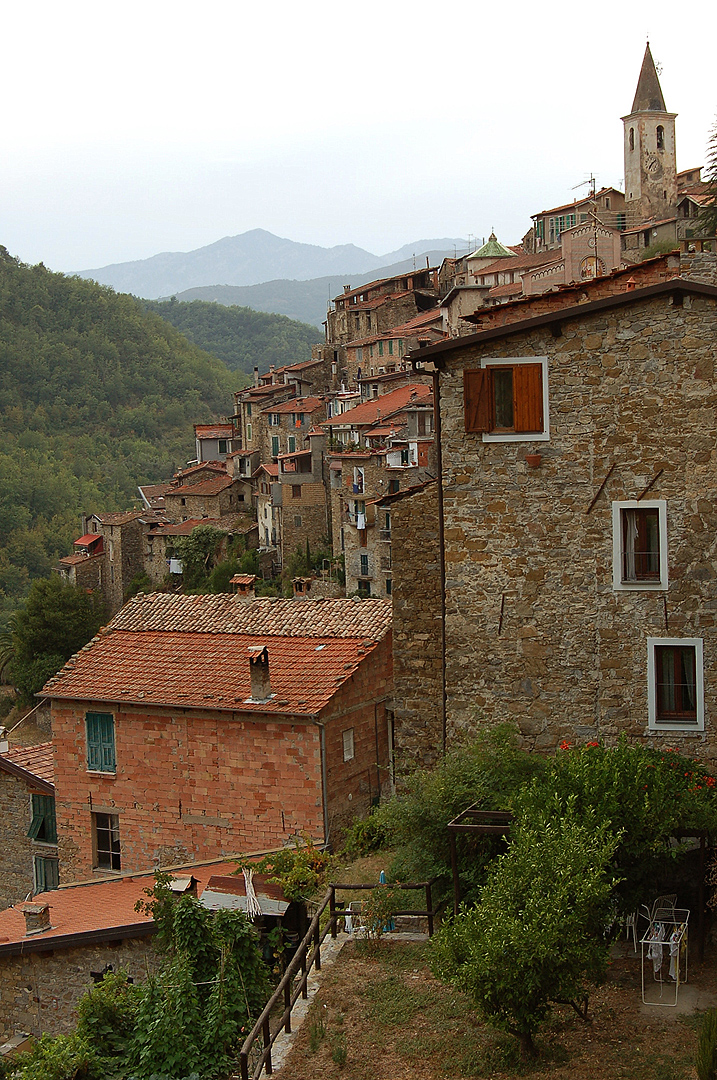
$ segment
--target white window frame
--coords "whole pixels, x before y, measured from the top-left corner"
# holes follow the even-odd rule
[[[703,659],[703,638],[647,637],[648,658],[647,670],[648,678],[648,726],[650,731],[680,731],[688,733],[698,731],[704,731],[704,682]],[[693,646],[695,650],[695,672],[696,722],[662,721],[657,720],[657,699],[655,646]]]
[[[481,359],[481,368],[498,367],[511,367],[523,364],[533,364],[540,363],[542,368],[543,415],[544,429],[542,433],[516,433],[494,434],[487,432],[482,432],[482,442],[489,443],[546,442],[550,440],[549,417],[548,370],[548,356],[525,356],[523,357],[494,357]]]
[[[343,761],[346,762],[353,760],[355,756],[354,729],[350,728],[342,732],[343,754]]]
[[[668,587],[667,509],[667,500],[632,500],[616,501],[612,503],[613,555],[613,591],[666,591]],[[644,580],[623,582],[622,577],[622,511],[628,509],[658,509],[659,547],[659,580]]]

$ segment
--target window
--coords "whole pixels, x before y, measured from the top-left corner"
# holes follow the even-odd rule
[[[383,357],[384,353],[384,349],[383,347],[384,343],[380,340],[378,343],[378,353],[379,357]]]
[[[664,150],[664,128],[662,125],[658,125],[656,129],[656,145],[658,150]]]
[[[391,478],[389,481],[389,493],[397,493],[400,489],[400,483],[399,479],[395,478]]]
[[[27,834],[31,839],[47,843],[57,843],[57,836],[55,810],[55,796],[34,794],[31,797],[31,806],[32,818],[30,827]]]
[[[59,864],[58,859],[35,856],[33,861],[34,877],[34,892],[35,894],[56,889],[59,887]]]
[[[402,447],[400,451],[400,459],[401,465],[409,465],[409,451],[408,447]]]
[[[271,451],[272,457],[278,457],[279,451],[279,436],[272,436],[271,443],[272,449]]]
[[[368,554],[363,554],[363,552],[360,556],[360,574],[363,576],[368,576],[369,572],[369,565]]]
[[[248,423],[247,428],[247,439],[250,443],[252,440],[252,425]]]
[[[639,501],[613,502],[613,589],[617,591],[666,590],[668,585],[666,500],[645,500]]]
[[[294,524],[295,528],[300,528],[302,524],[302,520],[301,515],[294,515]]]
[[[302,490],[300,485],[291,485],[292,491],[292,498],[301,498]]]
[[[634,128],[630,128],[629,133],[629,147],[630,151],[634,151],[635,143]]]
[[[293,454],[296,450],[296,440],[295,436],[291,435],[288,438],[288,452]]]
[[[227,439],[218,439],[218,452],[221,454],[227,454]]]
[[[697,638],[648,638],[648,705],[649,727],[654,730],[704,730],[703,677],[703,641]]]
[[[119,833],[119,818],[117,814],[99,813],[92,813],[92,822],[94,858],[94,867],[99,869],[117,871],[121,870],[120,838]]]
[[[89,771],[110,772],[114,773],[116,769],[114,723],[112,714],[86,713],[87,763]]]
[[[247,402],[249,403],[246,403],[246,415],[249,419],[252,415],[252,406],[251,402]]]
[[[352,728],[342,732],[343,750],[343,760],[346,762],[354,759],[355,752],[354,749],[354,729]]]
[[[386,595],[392,595],[392,578],[385,578],[385,587]]]
[[[358,591],[359,595],[363,597],[367,597],[371,595],[371,589],[370,582],[366,580],[359,579],[357,583],[358,587]]]
[[[531,359],[482,360],[482,368],[464,371],[464,402],[466,431],[481,433],[485,442],[515,441],[546,441],[549,437],[547,381],[547,358],[529,358]]]

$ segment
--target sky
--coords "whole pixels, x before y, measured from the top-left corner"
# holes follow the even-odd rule
[[[493,228],[504,243],[517,243],[529,227],[531,214],[585,194],[582,184],[593,172],[599,185],[622,185],[622,115],[629,113],[648,35],[668,109],[677,113],[677,169],[703,164],[709,134],[717,117],[717,79],[709,50],[717,29],[715,0],[695,0],[684,19],[673,2],[601,3],[453,0],[449,5],[419,0],[363,0],[362,4],[240,0],[142,0],[110,5],[82,0],[26,0],[3,8],[2,26],[5,102],[0,120],[0,243],[21,260],[68,272],[199,247],[258,227],[293,240],[325,246],[352,243],[380,255],[419,239],[446,237],[486,238]]]

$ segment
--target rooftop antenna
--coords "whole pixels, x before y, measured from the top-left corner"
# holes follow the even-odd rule
[[[416,256],[414,252],[413,254],[413,269],[415,272],[416,268]]]
[[[570,190],[576,190],[589,184],[589,190],[587,198],[591,201],[593,205],[589,215],[592,219],[593,225],[594,275],[596,279],[599,275],[598,236],[598,224],[603,224],[599,220],[597,213],[596,192],[596,179],[592,171],[589,178],[578,184],[573,186]]]

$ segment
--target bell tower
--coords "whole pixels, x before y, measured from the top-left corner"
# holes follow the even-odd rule
[[[668,218],[674,215],[677,201],[677,182],[675,132],[675,121],[677,114],[667,112],[657,73],[648,41],[634,99],[630,113],[622,118],[624,129],[624,157],[626,209],[631,223]]]

